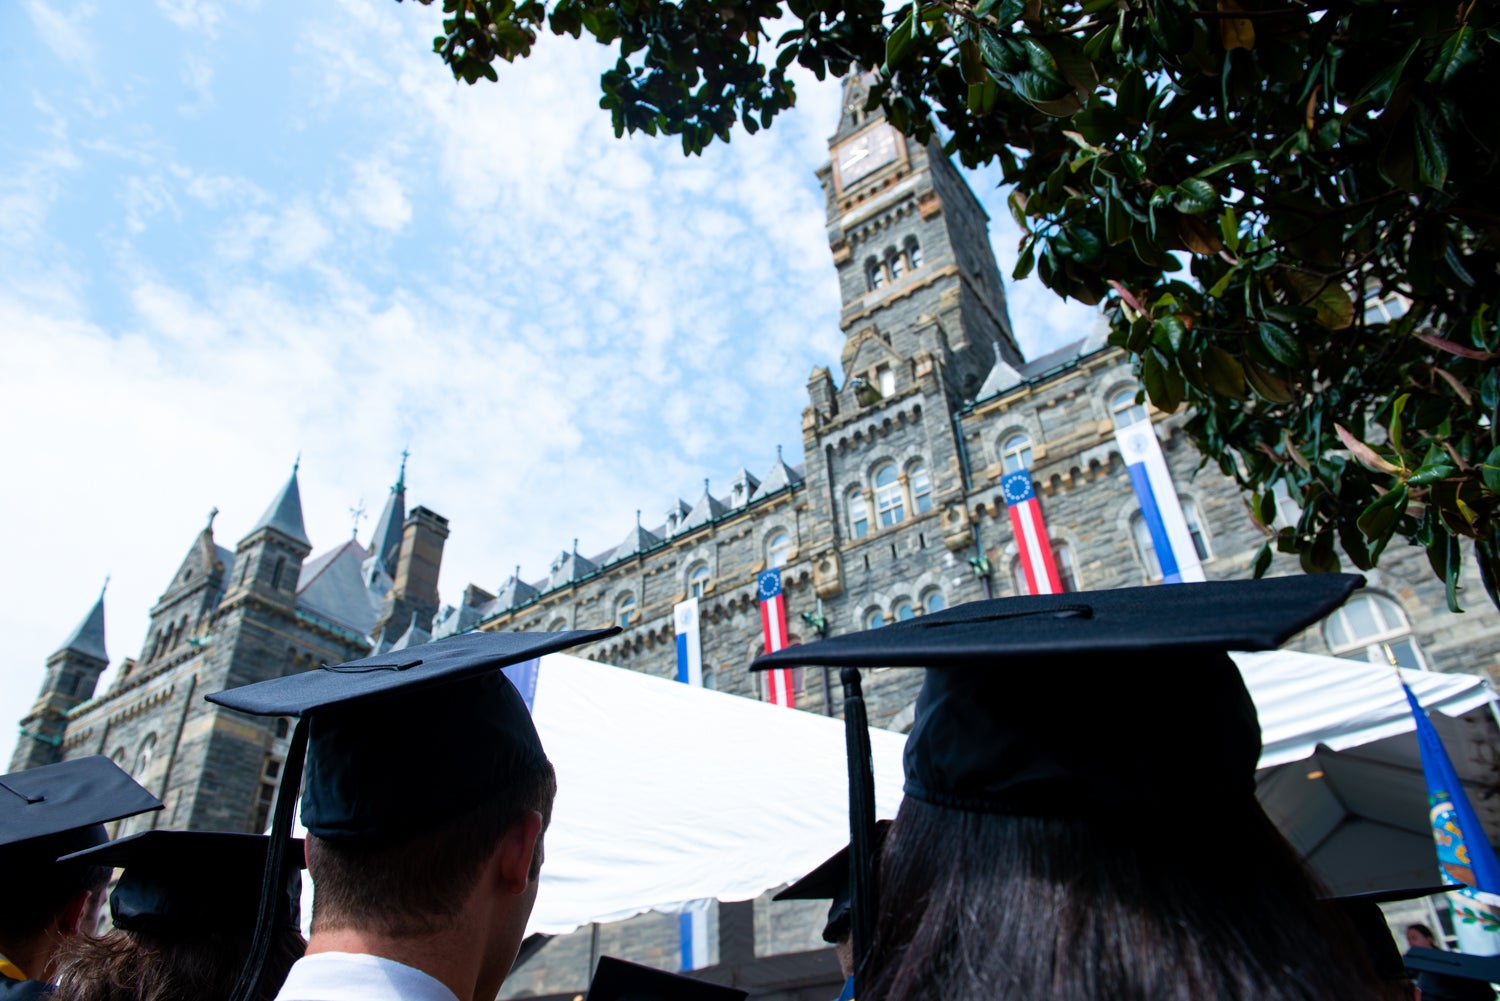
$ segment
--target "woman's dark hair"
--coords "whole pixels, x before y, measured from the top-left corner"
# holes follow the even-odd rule
[[[1194,797],[1185,791],[1179,812],[1163,811],[1152,819],[1053,820],[962,812],[906,798],[882,855],[878,923],[869,954],[860,969],[859,1001],[1099,1001],[1204,1001],[1209,998],[1269,1001],[1329,1001],[1404,997],[1376,978],[1347,928],[1319,900],[1315,883],[1285,841],[1252,801],[1236,816],[1210,820],[1194,810]]]
[[[1412,923],[1407,925],[1404,930],[1408,932],[1414,930],[1425,937],[1430,941],[1436,942],[1436,937],[1432,931],[1427,925],[1420,923]]]
[[[245,963],[250,944],[249,934],[227,934],[213,931],[165,939],[142,932],[128,932],[116,929],[98,937],[79,934],[69,941],[59,959],[59,980],[52,1001],[221,1001],[228,998]],[[272,1001],[294,962],[303,955],[306,942],[296,930],[286,930],[273,941],[258,1001]]]

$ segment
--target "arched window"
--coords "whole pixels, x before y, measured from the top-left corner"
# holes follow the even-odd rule
[[[285,566],[285,557],[278,557],[273,572],[271,584],[272,589],[278,589]]]
[[[927,594],[923,600],[924,611],[929,614],[946,609],[946,602],[941,592],[937,591],[932,591]]]
[[[688,576],[689,597],[702,597],[705,593],[710,581],[710,573],[706,564],[700,563],[691,570]]]
[[[905,272],[905,262],[902,255],[893,249],[887,252],[887,263],[893,280],[899,280]]]
[[[1075,563],[1069,546],[1065,543],[1057,543],[1053,549],[1054,561],[1062,590],[1067,593],[1079,590],[1078,586]]]
[[[1145,404],[1137,401],[1137,389],[1127,388],[1118,391],[1111,397],[1109,407],[1115,428],[1127,427],[1148,419],[1148,414]]]
[[[1003,472],[1008,474],[1031,468],[1033,455],[1031,441],[1025,433],[1017,433],[1006,438],[1001,446],[1001,453]]]
[[[767,544],[767,566],[775,568],[784,567],[788,561],[793,548],[790,535],[784,531],[778,531],[772,535]]]
[[[932,509],[932,488],[930,474],[924,462],[918,462],[911,467],[908,474],[908,481],[911,491],[913,508],[916,513],[922,513]]]
[[[1009,569],[1012,589],[1015,595],[1027,595],[1031,593],[1026,577],[1021,557],[1018,555],[1012,558]]]
[[[875,608],[867,611],[864,617],[864,627],[867,629],[873,629],[882,627],[885,623],[885,618],[880,609]]]
[[[867,285],[870,290],[876,290],[882,288],[885,284],[886,278],[884,268],[881,262],[873,258],[867,262],[866,269]]]
[[[893,609],[894,616],[897,622],[912,620],[915,616],[915,609],[911,601],[904,599],[900,599],[895,605]]]
[[[290,729],[290,725],[286,717],[281,717],[277,719],[275,729],[275,735],[277,739],[283,739],[287,737]]]
[[[862,492],[856,488],[849,493],[846,500],[851,531],[854,538],[861,538],[867,535],[869,530],[869,518],[868,505]]]
[[[1144,517],[1139,511],[1131,516],[1131,532],[1137,555],[1145,571],[1147,580],[1160,580],[1162,574],[1154,543]]]
[[[146,736],[137,752],[134,766],[131,772],[132,776],[138,780],[144,776],[152,761],[157,740],[157,736],[153,733]]]
[[[894,464],[887,463],[876,470],[874,477],[876,509],[881,527],[889,527],[904,521],[904,501],[900,482]]]
[[[1404,668],[1425,669],[1425,661],[1402,608],[1393,600],[1381,594],[1368,592],[1353,596],[1323,623],[1324,637],[1331,651],[1337,656],[1384,665],[1394,664]]]
[[[628,628],[635,622],[637,601],[633,594],[624,594],[615,602],[615,623],[622,628]]]
[[[905,241],[904,246],[910,269],[915,269],[920,267],[922,263],[922,255],[919,243],[915,236],[908,236]]]

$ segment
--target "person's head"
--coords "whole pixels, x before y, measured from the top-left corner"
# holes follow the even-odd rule
[[[219,1001],[228,997],[246,961],[251,937],[242,930],[227,932],[206,921],[195,933],[166,935],[115,929],[102,936],[78,935],[59,951],[55,1001]],[[256,1001],[272,1001],[295,960],[302,955],[306,944],[295,928],[284,928],[274,936],[266,968],[267,973]]]
[[[1436,948],[1435,936],[1429,927],[1421,923],[1414,923],[1406,926],[1405,935],[1409,947],[1420,948]]]
[[[483,892],[508,897],[520,916],[514,945],[508,953],[513,958],[533,900],[543,860],[543,834],[550,820],[557,779],[550,763],[544,759],[540,764],[510,772],[489,787],[492,795],[479,805],[431,827],[394,836],[308,837],[307,859],[314,886],[313,932],[355,929],[390,938],[408,938],[438,935],[448,930],[474,895]],[[481,886],[481,879],[499,877],[500,886]]]
[[[829,900],[829,907],[822,935],[823,940],[834,947],[843,974],[846,978],[853,974],[854,960],[852,937],[852,896],[850,882],[850,848],[846,845],[804,876],[776,894],[772,900]],[[875,849],[877,856],[891,825],[891,820],[879,820],[875,828]]]
[[[97,863],[62,860],[62,856],[107,842],[106,822],[161,807],[161,802],[105,757],[93,756],[0,776],[0,871],[5,872],[5,906],[0,909],[0,950],[31,979],[50,980],[57,948],[83,928],[95,911],[98,893],[107,883],[111,870]]]
[[[108,898],[113,930],[101,937],[80,936],[59,954],[59,995],[67,1001],[185,1001],[228,997],[250,952],[270,838],[247,834],[153,829],[79,852],[64,861],[121,868],[120,876]],[[302,843],[291,841],[280,884],[279,929],[273,942],[261,996],[270,1001],[304,946],[298,927]]]
[[[872,941],[860,945],[856,981],[860,1001],[930,998],[1123,999],[1379,997],[1381,988],[1347,940],[1324,945],[1324,933],[1348,936],[1320,907],[1312,880],[1256,803],[1254,779],[1262,742],[1255,706],[1229,650],[1270,650],[1338,606],[1361,581],[1354,576],[1322,575],[1014,598],[960,606],[909,622],[766,656],[758,666],[784,666],[781,662],[926,668],[904,754],[906,796],[885,847]]]

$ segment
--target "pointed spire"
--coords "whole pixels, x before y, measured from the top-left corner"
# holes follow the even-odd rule
[[[1000,344],[996,342],[994,346],[996,358],[995,364],[974,399],[986,399],[1019,385],[1023,380],[1022,374],[1005,360]]]
[[[251,531],[251,536],[263,529],[275,529],[295,541],[310,547],[305,533],[298,481],[298,469],[300,465],[300,451],[290,478]]]
[[[775,464],[761,481],[752,498],[757,499],[771,495],[803,481],[803,477],[784,462],[782,446],[778,444]]]
[[[108,663],[108,656],[105,645],[105,632],[104,597],[110,578],[106,576],[103,587],[91,610],[64,642],[56,653],[72,652]]]
[[[405,517],[404,501],[405,495],[405,470],[410,451],[403,449],[398,480],[391,486],[389,496],[373,534],[370,546],[372,560],[394,578],[397,558],[399,554]]]

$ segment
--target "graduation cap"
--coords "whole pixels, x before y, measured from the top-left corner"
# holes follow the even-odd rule
[[[25,873],[30,865],[49,865],[60,856],[108,841],[104,824],[139,813],[162,809],[162,802],[106,757],[98,755],[75,759],[0,776],[0,860],[12,873]]]
[[[584,1001],[745,1001],[749,992],[730,987],[706,982],[607,956],[601,956]]]
[[[270,839],[263,835],[154,829],[66,856],[65,860],[123,869],[109,900],[113,925],[127,931],[179,936],[210,930],[249,937],[254,931],[262,878]],[[294,926],[298,922],[303,861],[302,841],[295,839],[287,847],[279,903],[283,916]]]
[[[792,883],[772,897],[773,900],[827,900],[831,902],[822,936],[825,941],[833,944],[843,937],[844,927],[850,919],[851,902],[849,846],[845,846],[806,875]],[[875,826],[875,849],[878,856],[891,824],[891,820],[879,820]]]
[[[927,668],[904,754],[907,796],[959,810],[1054,818],[1152,816],[1190,788],[1200,806],[1252,803],[1261,742],[1256,710],[1227,651],[1270,650],[1336,608],[1364,581],[1360,576],[1330,574],[1017,597],[966,604],[875,630],[839,636],[761,656],[751,665],[754,670],[816,665],[842,667],[850,776],[852,917],[856,962],[862,962],[873,928],[875,900],[873,773],[858,668],[875,666]],[[1170,688],[1151,683],[1154,676],[1170,678]]]
[[[540,765],[546,758],[525,702],[499,669],[620,632],[610,629],[557,632],[475,632],[207,695],[208,701],[256,716],[297,716],[273,813],[270,848],[262,878],[259,919],[247,966],[230,998],[240,1001],[255,997],[278,917],[277,893],[306,755],[307,770],[301,817],[310,834],[326,838],[398,838],[431,829],[483,803],[496,777]]]

